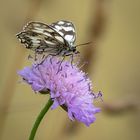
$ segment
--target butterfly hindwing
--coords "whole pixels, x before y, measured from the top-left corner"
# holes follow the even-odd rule
[[[50,26],[54,28],[60,35],[64,37],[64,38],[68,43],[69,44],[74,44],[74,43],[76,39],[75,27],[74,26],[71,22],[62,20],[61,21],[57,21],[57,22],[51,24]]]

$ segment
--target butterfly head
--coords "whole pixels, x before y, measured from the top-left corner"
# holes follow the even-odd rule
[[[71,51],[75,54],[78,54],[80,52],[78,51],[77,51],[76,47],[77,46],[73,47]]]
[[[74,54],[78,54],[79,52],[78,50],[77,52],[76,46],[74,46],[70,48],[70,51],[74,53]]]

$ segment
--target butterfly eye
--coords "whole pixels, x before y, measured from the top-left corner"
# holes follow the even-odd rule
[[[73,50],[74,53],[76,51],[76,47],[74,47]]]

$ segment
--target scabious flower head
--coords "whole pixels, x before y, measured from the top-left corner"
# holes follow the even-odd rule
[[[65,106],[68,113],[69,118],[72,120],[77,120],[84,123],[84,124],[88,126],[95,121],[95,117],[94,114],[100,111],[100,109],[95,107],[93,104],[94,97],[91,90],[91,82],[87,77],[85,73],[83,72],[75,65],[72,66],[70,62],[68,61],[63,61],[62,64],[58,58],[54,57],[47,57],[44,61],[44,62],[38,65],[33,64],[32,67],[26,67],[22,70],[17,73],[32,87],[32,88],[35,92],[39,92],[50,91],[50,94],[51,98],[54,102],[52,106],[52,110],[59,106]],[[58,71],[60,67],[60,62],[61,64],[61,69]]]

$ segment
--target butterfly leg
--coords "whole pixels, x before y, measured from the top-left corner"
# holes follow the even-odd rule
[[[71,54],[71,65],[73,69],[73,66],[74,56],[75,55]]]
[[[57,74],[58,74],[58,72],[62,70],[62,69],[61,65],[65,58],[65,57],[64,55],[61,61],[59,61],[60,65],[59,63]]]
[[[48,54],[47,56],[43,55],[41,59],[42,59],[41,62],[40,62],[36,65],[40,65],[43,64],[44,61],[50,56],[56,56],[56,54]]]
[[[37,61],[37,52],[35,50],[35,54],[34,61]]]
[[[33,58],[29,53],[28,58],[28,60],[33,59]]]
[[[71,60],[70,58],[72,69],[73,67],[74,56],[73,53],[68,54],[63,56],[71,56]]]

